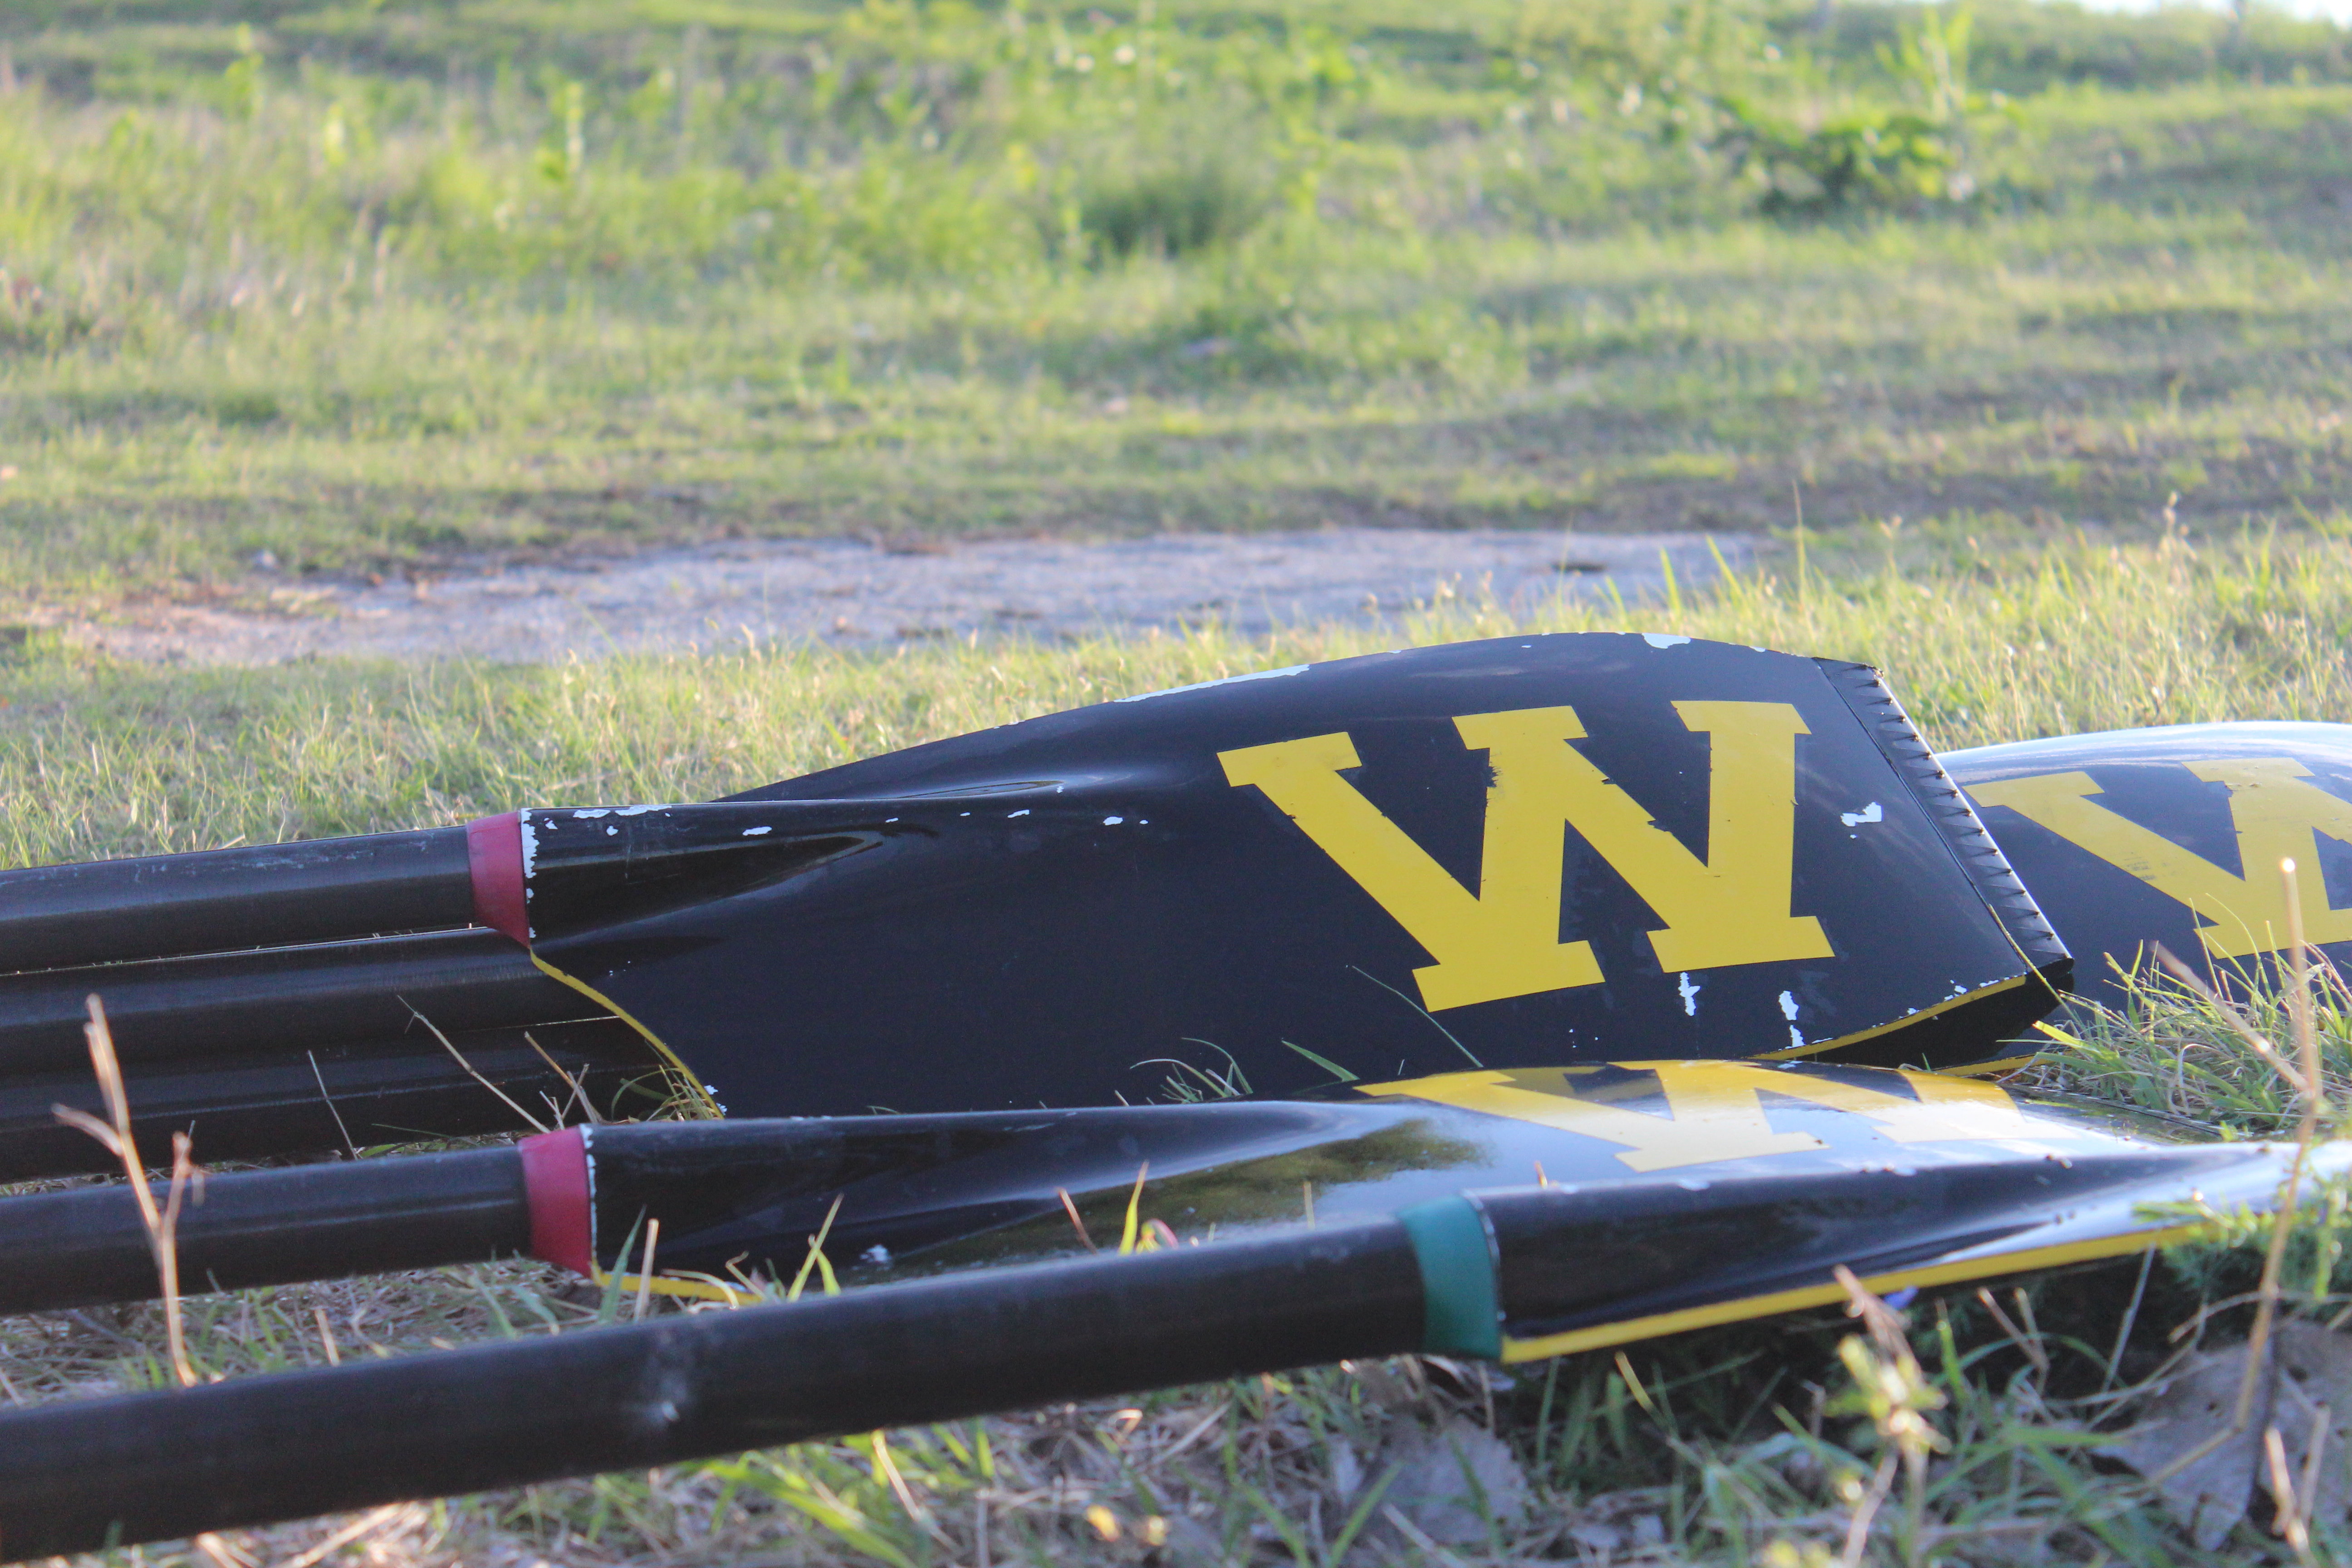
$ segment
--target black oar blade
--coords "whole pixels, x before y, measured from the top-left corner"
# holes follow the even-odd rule
[[[800,1149],[803,1185],[847,1177],[840,1200],[869,1219],[929,1183],[971,1194],[1040,1199],[1053,1179],[1101,1182],[1118,1136],[1181,1168],[1172,1181],[1143,1184],[1121,1252],[959,1272],[800,1302],[0,1415],[0,1541],[12,1557],[38,1556],[393,1501],[1353,1357],[1421,1351],[1522,1361],[1840,1300],[1842,1267],[1875,1290],[1970,1281],[2137,1251],[2180,1231],[2165,1208],[2261,1209],[2278,1200],[2293,1149],[2254,1144],[2166,1145],[2140,1121],[2015,1100],[1992,1084],[1862,1068],[1695,1061],[1621,1065],[1609,1075],[1488,1073],[1372,1087],[1331,1106],[1208,1106],[1052,1113],[1023,1130],[1003,1113],[778,1131],[833,1141]],[[548,1244],[552,1191],[517,1192],[553,1179],[504,1152],[413,1162],[477,1247]],[[631,1154],[600,1131],[596,1186],[688,1189],[745,1160],[751,1126],[652,1129]],[[1300,1169],[1334,1173],[1314,1224],[1261,1205]],[[387,1163],[354,1173],[416,1258],[419,1206],[385,1189]],[[1461,1192],[1541,1148],[1549,1184]],[[1169,1217],[1236,1220],[1201,1246],[1153,1244]],[[793,1171],[772,1169],[737,1188],[799,1201]],[[2347,1167],[2347,1145],[2308,1157],[2309,1192]],[[736,1241],[776,1250],[773,1225]],[[1399,1184],[1402,1173],[1439,1176],[1436,1188]],[[733,1216],[740,1228],[761,1224],[752,1201]]]
[[[2133,1250],[2156,1223],[2135,1214],[2151,1181],[2173,1196],[2272,1155],[2240,1145],[2195,1144],[2182,1125],[2085,1101],[2023,1095],[1981,1080],[1848,1066],[1692,1060],[1463,1073],[1342,1089],[1314,1100],[579,1129],[534,1141],[533,1205],[541,1255],[590,1273],[626,1270],[648,1220],[660,1221],[660,1268],[694,1279],[663,1284],[684,1294],[734,1294],[708,1283],[747,1275],[788,1278],[806,1265],[814,1237],[847,1281],[1021,1262],[1170,1237],[1185,1242],[1370,1217],[1475,1191],[1538,1183],[1582,1194],[1576,1222],[1616,1236],[1606,1268],[1576,1260],[1591,1290],[1556,1299],[1540,1338],[1579,1310],[1595,1334],[1678,1310],[1754,1301],[1795,1274],[1818,1284],[1837,1261],[1890,1268],[2036,1228],[2064,1210],[2081,1258]],[[1742,1215],[1674,1240],[1674,1215]]]
[[[1192,1089],[1293,1092],[1345,1072],[1365,1079],[1622,1056],[1811,1057],[1872,1062],[1979,1062],[2051,1005],[2066,956],[1874,673],[1863,667],[1672,637],[1587,634],[1457,644],[1272,672],[1053,716],[856,763],[709,807],[525,812],[509,906],[538,958],[646,1027],[735,1114],[841,1114],[1139,1100]]]
[[[2290,918],[2280,861],[2294,859],[2305,939],[2341,968],[2352,964],[2352,725],[2252,722],[2176,726],[2073,736],[1973,749],[1943,759],[1953,778],[1969,793],[2041,908],[2077,957],[2076,989],[2086,998],[2115,1006],[2126,1000],[2119,973],[2141,966],[2158,944],[2220,984],[2259,977],[2290,943]]]
[[[2029,1212],[2161,1169],[2228,1170],[2245,1155],[2236,1145],[2181,1152],[2173,1124],[2068,1101],[2040,1101],[1982,1080],[1821,1063],[1763,1064],[1717,1059],[1461,1073],[1340,1089],[1317,1100],[881,1117],[674,1122],[573,1128],[505,1149],[221,1176],[179,1222],[182,1279],[228,1288],[530,1252],[587,1276],[642,1271],[637,1247],[656,1222],[662,1290],[736,1298],[807,1269],[814,1244],[833,1274],[853,1284],[1177,1239],[1189,1243],[1376,1215],[1476,1190],[1548,1182],[1591,1195],[1591,1223],[1629,1222],[1697,1192],[1751,1186],[1775,1214],[1747,1220],[1758,1247],[1717,1234],[1697,1248],[1628,1239],[1629,1255],[1674,1260],[1643,1290],[1698,1291],[1693,1301],[1737,1299],[1752,1263],[1795,1268],[1810,1256],[1800,1232],[1845,1260],[1944,1248],[1969,1202]],[[152,1294],[156,1285],[145,1234],[128,1193],[112,1186],[0,1200],[0,1312]],[[1607,1271],[1612,1289],[1630,1288],[1632,1264]]]
[[[1863,667],[1663,637],[1584,635],[1455,645],[1237,678],[940,742],[705,806],[509,813],[460,829],[0,874],[0,965],[22,972],[0,978],[0,1176],[87,1167],[100,1156],[39,1124],[49,1097],[81,1072],[83,997],[108,1001],[138,1109],[153,1129],[193,1127],[207,1158],[480,1131],[573,1099],[582,1069],[663,1097],[698,1087],[740,1115],[957,1110],[1302,1089],[1341,1074],[1370,1079],[1626,1056],[1810,1057],[1864,1062],[1979,1063],[2051,1005],[2066,955],[1874,674]],[[539,1070],[522,1034],[559,1026],[596,1043]],[[495,1062],[453,1059],[411,1009]]]

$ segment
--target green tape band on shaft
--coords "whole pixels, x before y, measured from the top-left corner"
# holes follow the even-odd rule
[[[1482,1212],[1467,1198],[1454,1197],[1403,1208],[1397,1215],[1414,1249],[1424,1291],[1423,1351],[1496,1360],[1501,1353],[1496,1266],[1491,1235]]]

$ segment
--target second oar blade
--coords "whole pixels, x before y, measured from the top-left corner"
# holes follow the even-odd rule
[[[2177,1150],[2178,1129],[2147,1117],[2018,1095],[1987,1082],[1864,1068],[1708,1060],[1459,1074],[1339,1089],[1318,1100],[584,1127],[526,1140],[518,1147],[217,1176],[179,1222],[180,1276],[189,1289],[267,1284],[521,1254],[599,1278],[643,1268],[636,1248],[657,1222],[662,1290],[725,1295],[804,1268],[813,1240],[850,1281],[1028,1259],[1171,1234],[1190,1241],[1340,1220],[1543,1176],[1592,1195],[1600,1215],[1652,1213],[1654,1193],[1801,1190],[1810,1196],[1756,1224],[1770,1252],[1801,1253],[1793,1226],[1833,1253],[1889,1246],[1895,1230],[1942,1236],[1949,1191],[2011,1192],[2019,1205],[2072,1200],[2159,1161],[2191,1176],[2235,1169],[2242,1145]],[[157,1287],[146,1235],[129,1193],[110,1186],[0,1199],[0,1313],[150,1296]],[[1746,1278],[1740,1249],[1718,1237],[1698,1250],[1670,1248],[1696,1303]],[[1628,1251],[1655,1259],[1665,1242],[1650,1236]]]
[[[1842,1300],[1845,1268],[1874,1290],[1981,1279],[2139,1250],[2179,1230],[2151,1211],[2197,1196],[2223,1210],[2277,1204],[2294,1149],[2244,1144],[2068,1154],[2063,1142],[2042,1152],[2021,1142],[1982,1162],[1641,1184],[1623,1190],[1556,1186],[1455,1194],[1395,1211],[1182,1247],[963,1273],[818,1299],[147,1394],[0,1413],[0,1545],[11,1558],[40,1557],[367,1506],[1331,1361],[1415,1351],[1521,1361]],[[2310,1159],[2311,1191],[2347,1163],[2340,1143]]]
[[[1944,759],[1954,779],[1968,790],[2040,906],[2077,958],[2076,988],[2086,999],[2118,1007],[2128,1000],[2122,973],[2145,969],[2158,944],[2211,981],[2231,987],[2261,978],[2288,947],[2293,932],[2281,861],[2294,859],[2304,939],[2340,969],[2352,969],[2352,725],[2244,722],[2172,726],[2077,735],[1977,748]]]
[[[1979,1063],[2053,1005],[2068,962],[2025,892],[1871,669],[1682,637],[1578,634],[1451,645],[1276,671],[1055,715],[839,768],[718,805],[522,813],[509,888],[479,896],[541,959],[647,1029],[733,1114],[845,1114],[1131,1100],[1193,1091],[1295,1092],[1343,1075],[1368,1079],[1622,1056],[1812,1057],[1866,1062]]]

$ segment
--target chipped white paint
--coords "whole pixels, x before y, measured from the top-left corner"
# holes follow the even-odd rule
[[[537,848],[537,838],[530,815],[527,812],[520,814],[520,838],[523,876],[527,881],[534,875]]]
[[[1688,973],[1683,973],[1680,977],[1678,987],[1687,1016],[1696,1016],[1697,997],[1703,987],[1693,983]]]
[[[1104,826],[1116,826],[1123,824],[1125,820],[1122,816],[1108,816],[1103,820]]]
[[[1024,808],[1008,814],[1008,820],[1022,817],[1030,815],[1030,808]]]
[[[1690,643],[1692,639],[1686,636],[1654,633],[1641,634],[1644,641],[1654,648],[1664,649]]]
[[[1784,1017],[1790,1021],[1790,1034],[1792,1047],[1801,1047],[1808,1044],[1802,1033],[1794,1021],[1798,1016],[1800,1005],[1790,991],[1783,991],[1779,997],[1779,1004]]]
[[[769,826],[756,826],[743,830],[741,837],[750,837],[764,836],[772,832],[772,828]]]
[[[580,808],[574,810],[572,815],[576,820],[587,820],[604,817],[611,813],[605,808]]]
[[[1841,814],[1841,821],[1849,827],[1879,823],[1884,820],[1884,813],[1880,802],[1873,801],[1858,812]]]

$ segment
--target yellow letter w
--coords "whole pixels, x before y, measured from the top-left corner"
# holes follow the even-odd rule
[[[1790,914],[1793,854],[1794,737],[1808,731],[1790,704],[1686,701],[1675,705],[1687,729],[1711,734],[1712,764],[1707,858],[1702,862],[1569,742],[1586,734],[1572,708],[1559,707],[1464,716],[1454,721],[1466,747],[1487,752],[1492,778],[1486,805],[1479,889],[1475,897],[1339,774],[1361,764],[1349,736],[1339,732],[1220,753],[1230,784],[1258,786],[1437,961],[1414,972],[1424,1003],[1432,1011],[1599,983],[1603,978],[1589,942],[1559,940],[1566,830],[1570,824],[1665,923],[1650,936],[1661,967],[1672,971],[1832,955],[1817,921]]]
[[[2178,900],[2206,922],[2198,931],[2210,956],[2226,959],[2277,951],[2287,945],[2290,928],[2279,862],[2287,857],[2298,859],[2301,911],[2307,941],[2316,945],[2352,939],[2352,910],[2331,909],[2316,855],[2317,834],[2352,843],[2352,805],[2305,782],[2310,771],[2289,758],[2246,758],[2190,762],[2185,765],[2198,779],[2227,785],[2242,875],[2235,875],[2149,828],[2091,802],[2103,790],[2087,773],[2074,772],[2017,778],[1969,786],[1979,805],[2005,806]]]

